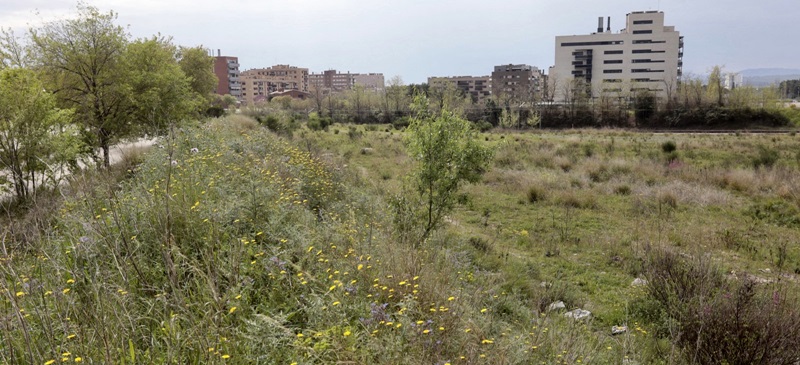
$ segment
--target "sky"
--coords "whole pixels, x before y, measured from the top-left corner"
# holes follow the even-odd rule
[[[752,68],[800,68],[800,26],[797,22],[800,10],[797,0],[497,0],[156,0],[84,0],[104,12],[112,10],[118,14],[118,23],[126,27],[133,38],[159,34],[172,36],[174,43],[186,46],[202,46],[239,59],[240,70],[284,64],[308,68],[311,73],[332,69],[357,73],[380,72],[387,78],[399,75],[406,84],[426,82],[428,76],[490,75],[494,66],[511,63],[532,65],[545,70],[554,63],[555,36],[588,34],[596,30],[598,16],[611,17],[612,31],[617,32],[624,27],[626,13],[634,11],[660,10],[664,12],[666,25],[675,27],[685,39],[684,72],[701,75],[717,64],[730,73]],[[0,27],[12,29],[19,35],[46,22],[76,16],[76,0],[0,0]]]

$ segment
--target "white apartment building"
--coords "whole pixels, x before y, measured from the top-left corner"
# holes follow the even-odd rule
[[[603,30],[603,18],[599,17],[597,32],[586,35],[557,36],[555,48],[555,64],[550,70],[549,85],[557,101],[566,101],[574,91],[575,85],[585,85],[593,98],[603,97],[622,98],[634,97],[638,92],[648,91],[663,99],[675,94],[679,78],[682,72],[683,38],[673,27],[664,25],[664,13],[660,11],[640,11],[626,14],[626,27],[617,33],[612,32],[609,18],[607,28]]]

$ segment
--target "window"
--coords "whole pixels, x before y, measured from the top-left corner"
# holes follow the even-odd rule
[[[635,20],[633,23],[634,25],[647,24],[653,24],[653,20]]]
[[[623,51],[621,50],[608,50],[603,52],[605,53],[603,54],[623,54]]]
[[[660,60],[642,59],[634,59],[633,58],[632,63],[663,63],[665,62],[664,60]]]
[[[605,69],[607,70],[603,70],[603,73],[609,74],[612,73],[622,73],[622,70],[620,69]]]
[[[664,70],[660,70],[642,69],[632,69],[631,72],[634,73],[640,73],[657,72],[664,72]]]
[[[621,64],[622,62],[622,60],[604,60],[604,64]]]
[[[662,41],[646,40],[635,40],[631,43],[636,44],[655,44],[666,43],[666,41],[660,40]]]
[[[561,45],[562,47],[579,46],[584,46],[605,45],[615,45],[624,44],[624,42],[622,41],[591,41],[589,42],[562,42]]]
[[[652,30],[635,30],[634,29],[633,34],[652,34]]]
[[[622,79],[605,79],[602,81],[609,83],[617,83],[622,82]]]
[[[665,53],[665,51],[663,50],[657,50],[645,49],[642,49],[638,50],[632,50],[632,53],[635,54],[658,53]]]

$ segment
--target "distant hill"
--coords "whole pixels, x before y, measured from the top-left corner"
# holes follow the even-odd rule
[[[744,84],[754,86],[767,86],[780,83],[781,81],[795,79],[800,79],[800,69],[770,68],[760,68],[758,69],[748,69],[738,72],[742,75]]]

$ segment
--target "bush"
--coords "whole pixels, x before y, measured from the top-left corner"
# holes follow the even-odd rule
[[[661,148],[664,153],[669,154],[676,151],[677,150],[677,146],[675,142],[670,140],[666,141],[661,144]]]
[[[482,120],[474,123],[475,128],[481,132],[485,132],[490,130],[494,127],[491,123]]]
[[[754,168],[767,167],[767,168],[771,167],[776,163],[779,158],[779,153],[775,150],[762,145],[758,147],[759,151],[757,156],[753,158],[752,163]]]
[[[794,364],[800,357],[800,312],[794,309],[795,298],[778,288],[759,287],[753,278],[745,274],[741,280],[724,280],[720,270],[712,265],[709,257],[689,258],[668,250],[648,250],[644,273],[648,281],[647,291],[651,302],[642,311],[650,314],[650,319],[662,321],[657,327],[670,329],[658,335],[671,335],[673,340],[693,355],[693,361],[702,364]]]
[[[309,119],[307,123],[308,128],[315,131],[326,130],[332,124],[332,120],[328,117],[321,117],[316,113],[312,113],[309,115]]]
[[[534,203],[539,202],[544,200],[546,196],[545,191],[544,189],[539,186],[533,186],[528,189],[527,194],[527,198],[528,202],[533,204]]]
[[[402,130],[409,126],[410,121],[408,117],[399,117],[401,118],[397,118],[392,121],[392,127],[397,130]]]

